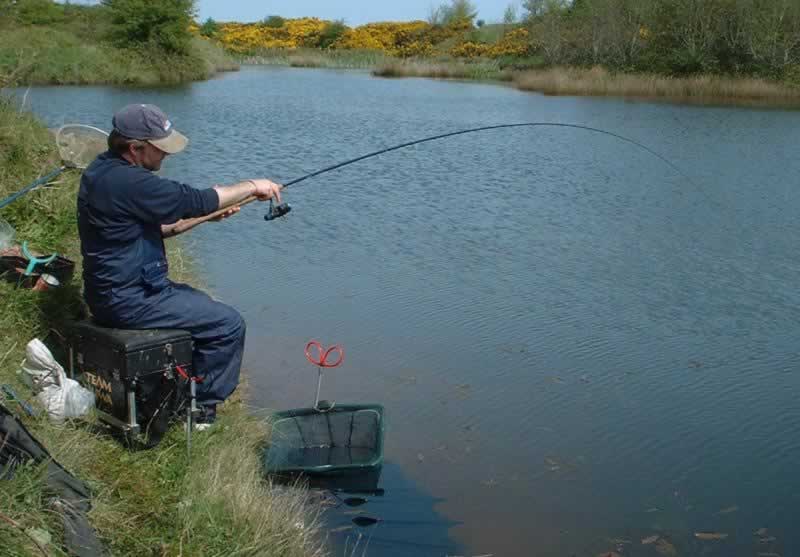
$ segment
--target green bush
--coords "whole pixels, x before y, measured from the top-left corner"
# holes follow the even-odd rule
[[[784,78],[786,82],[793,86],[800,87],[800,64],[789,66],[784,72]]]
[[[319,37],[318,47],[323,48],[328,48],[332,45],[344,34],[347,28],[342,20],[333,22],[327,24],[322,31]]]
[[[59,22],[63,20],[64,16],[64,7],[50,0],[19,0],[16,4],[16,16],[19,23],[30,25],[45,25]]]
[[[208,18],[200,27],[200,31],[199,31],[201,35],[210,38],[214,38],[217,34],[219,30],[219,26],[212,18]]]
[[[120,47],[153,46],[171,54],[188,54],[190,47],[191,36],[189,29],[194,13],[194,0],[160,0],[156,2],[149,0],[103,0],[103,4],[110,10],[113,28],[111,39]]]
[[[96,84],[103,83],[126,84],[142,84],[175,83],[207,78],[217,71],[237,69],[237,65],[215,43],[199,37],[192,37],[189,54],[169,54],[151,45],[136,46],[129,48],[115,48],[101,42],[95,42],[89,37],[50,27],[36,26],[10,29],[0,32],[0,86],[10,75],[21,84]]]
[[[285,20],[282,16],[272,15],[264,19],[263,23],[266,27],[275,28],[282,28],[285,24]]]

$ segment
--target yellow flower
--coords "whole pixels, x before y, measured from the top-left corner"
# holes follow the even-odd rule
[[[448,26],[433,26],[423,21],[407,22],[383,22],[371,23],[354,28],[348,28],[330,48],[377,50],[391,55],[403,57],[418,57],[434,55],[437,46],[464,36],[471,28],[467,21]],[[332,22],[315,18],[286,19],[281,27],[269,27],[262,23],[219,23],[219,33],[217,38],[225,48],[235,52],[246,53],[261,49],[292,49],[318,46],[323,32]],[[511,55],[524,55],[529,51],[530,43],[527,29],[519,28],[505,34],[499,42],[491,44],[468,41],[458,42],[448,51],[455,56],[468,58],[479,57],[495,57]]]

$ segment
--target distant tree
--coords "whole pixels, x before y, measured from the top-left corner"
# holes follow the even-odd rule
[[[450,25],[462,22],[468,22],[471,27],[477,15],[477,10],[475,4],[470,0],[450,0],[450,3],[442,4],[439,8],[435,9],[434,19],[438,20],[434,24]]]
[[[209,17],[200,27],[200,34],[205,37],[212,38],[216,36],[219,30],[219,27],[216,21]]]
[[[263,24],[268,27],[273,28],[280,28],[284,26],[286,21],[283,17],[276,15],[270,15],[263,20]]]
[[[443,24],[442,6],[435,6],[431,5],[427,19],[428,24],[435,26]]]
[[[324,27],[319,37],[319,42],[318,46],[321,48],[329,48],[346,32],[347,28],[342,19],[329,23]]]
[[[481,19],[479,19],[476,21],[476,25],[478,28],[482,28],[485,24],[485,20]]]
[[[545,13],[546,9],[546,0],[523,0],[522,5],[524,11],[524,15],[525,19],[530,20],[541,16]]]
[[[121,47],[138,46],[153,46],[168,53],[187,54],[191,38],[189,27],[194,15],[194,0],[102,0],[102,4],[106,6],[110,12],[113,31],[111,35],[112,40]]]
[[[772,69],[784,71],[790,66],[794,66],[796,71],[800,71],[800,4],[795,0],[758,0],[751,9],[753,13],[740,16],[748,50],[755,64],[760,66],[765,65]]]
[[[573,54],[573,62],[588,64],[605,64],[614,67],[633,67],[639,59],[643,50],[655,2],[648,0],[575,0],[572,5],[564,8],[562,13],[570,15],[561,20],[572,27],[572,43],[569,47]],[[668,56],[660,55],[658,59],[664,61]]]
[[[17,19],[19,23],[33,25],[45,25],[57,22],[63,20],[64,14],[64,9],[62,5],[56,3],[52,0],[18,0],[12,3],[15,6]]]
[[[512,25],[516,23],[518,18],[516,5],[512,3],[506,9],[504,13],[503,22],[506,25]]]
[[[570,5],[568,0],[543,0],[541,6],[532,6],[532,0],[528,0],[525,4],[528,14],[527,18],[533,30],[545,59],[550,64],[564,63],[567,52],[567,38],[569,34],[569,29],[567,25],[567,11]],[[536,8],[535,16],[530,10]]]

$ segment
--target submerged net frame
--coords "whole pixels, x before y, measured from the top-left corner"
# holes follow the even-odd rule
[[[275,414],[272,426],[272,435],[266,455],[266,468],[269,473],[282,474],[331,474],[374,470],[381,468],[383,461],[383,436],[384,432],[383,407],[378,405],[338,405],[329,410],[306,409],[292,410]]]

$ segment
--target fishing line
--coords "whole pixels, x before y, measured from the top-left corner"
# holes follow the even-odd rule
[[[639,142],[616,133],[584,125],[561,123],[530,122],[532,123],[519,123],[495,125],[479,127],[441,134],[412,141],[375,151],[313,172],[283,184],[284,188],[297,184],[308,179],[349,165],[367,159],[396,150],[424,143],[460,135],[484,131],[502,129],[524,127],[551,127],[568,128],[584,130],[609,136],[636,146],[644,150],[659,159],[695,186],[699,188],[693,180],[676,165],[659,153]]]
[[[385,148],[329,166],[284,183],[283,188],[298,184],[313,177],[371,158],[387,153],[416,145],[461,135],[492,130],[527,127],[546,127],[565,128],[583,130],[608,136],[633,145],[645,151],[664,163],[705,195],[709,197],[702,188],[675,164],[664,156],[640,142],[616,133],[593,127],[578,124],[543,122],[529,122],[483,126],[440,134],[411,141]],[[175,227],[173,233],[179,234],[207,221],[225,214],[230,209],[226,207],[205,216],[187,220]],[[287,202],[276,205],[270,198],[270,205],[264,219],[270,221],[285,216],[293,209]],[[235,204],[240,207],[257,200],[255,195]]]
[[[284,188],[297,184],[316,176],[371,158],[390,152],[420,144],[466,134],[492,130],[526,127],[545,127],[568,128],[588,131],[608,136],[633,145],[643,150],[662,161],[699,190],[704,191],[691,178],[676,165],[659,153],[640,142],[616,133],[584,125],[563,123],[533,122],[484,126],[435,135],[378,150],[349,160],[332,165],[292,180],[283,184]],[[275,205],[271,199],[267,215],[263,218],[268,221],[274,220],[288,214],[292,209],[288,203]],[[256,198],[245,200],[248,202]]]

